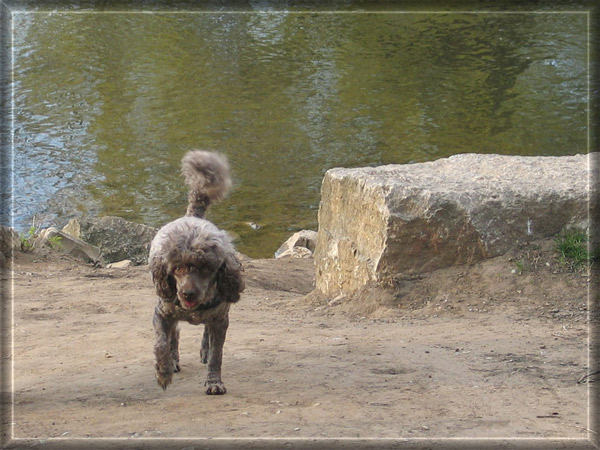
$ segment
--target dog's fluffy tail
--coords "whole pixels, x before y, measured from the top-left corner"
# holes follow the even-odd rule
[[[182,160],[182,173],[186,184],[189,188],[188,199],[189,200],[186,216],[194,216],[200,218],[204,218],[206,211],[212,203],[222,200],[231,188],[231,182],[229,165],[226,157],[221,154],[198,150],[194,150],[187,153]]]

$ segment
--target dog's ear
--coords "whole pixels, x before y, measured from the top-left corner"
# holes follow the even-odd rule
[[[160,298],[167,300],[173,300],[176,295],[176,286],[173,279],[168,272],[167,265],[159,258],[154,258],[150,264],[150,269],[157,294]]]
[[[240,293],[244,291],[245,285],[242,276],[243,269],[240,263],[234,254],[228,254],[218,271],[216,277],[216,287],[219,298],[232,303],[237,302],[240,298]]]

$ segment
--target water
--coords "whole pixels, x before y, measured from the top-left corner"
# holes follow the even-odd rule
[[[179,172],[179,159],[190,148],[217,149],[230,157],[236,187],[227,200],[211,209],[209,218],[236,236],[239,250],[255,257],[270,256],[294,230],[316,228],[321,179],[328,168],[428,161],[464,152],[534,155],[562,155],[588,152],[588,47],[587,16],[577,13],[466,14],[462,13],[334,13],[267,11],[258,8],[240,12],[108,13],[19,13],[14,16],[14,153],[13,218],[16,229],[28,229],[34,215],[37,223],[63,225],[69,218],[85,215],[115,215],[157,227],[185,213],[186,193]]]

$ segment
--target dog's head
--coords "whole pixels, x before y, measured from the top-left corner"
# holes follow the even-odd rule
[[[165,300],[177,301],[182,308],[190,310],[222,301],[234,302],[238,301],[244,288],[241,265],[235,256],[232,247],[220,239],[200,238],[191,241],[183,239],[173,245],[163,258],[155,258],[151,263],[151,270],[158,295]]]

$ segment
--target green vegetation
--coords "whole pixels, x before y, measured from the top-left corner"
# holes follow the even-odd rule
[[[24,253],[29,253],[33,251],[35,239],[37,239],[39,235],[40,228],[39,224],[36,228],[36,219],[34,216],[33,220],[32,225],[25,234],[19,234],[21,249]],[[54,236],[46,238],[51,250],[58,251],[62,249],[62,236]]]
[[[518,275],[522,275],[524,273],[525,269],[525,265],[523,261],[521,260],[517,261],[515,261],[516,271],[516,272]]]
[[[583,230],[575,228],[565,230],[555,238],[555,249],[558,254],[558,259],[560,263],[574,269],[586,264],[591,264],[600,259],[600,248],[590,252],[588,248],[588,240],[587,235]]]
[[[31,226],[26,234],[20,234],[20,238],[21,248],[22,251],[27,253],[33,251],[33,244],[35,237],[36,239],[37,234],[35,226]]]
[[[60,236],[53,236],[48,238],[48,242],[52,250],[59,251],[62,247],[62,237]]]

